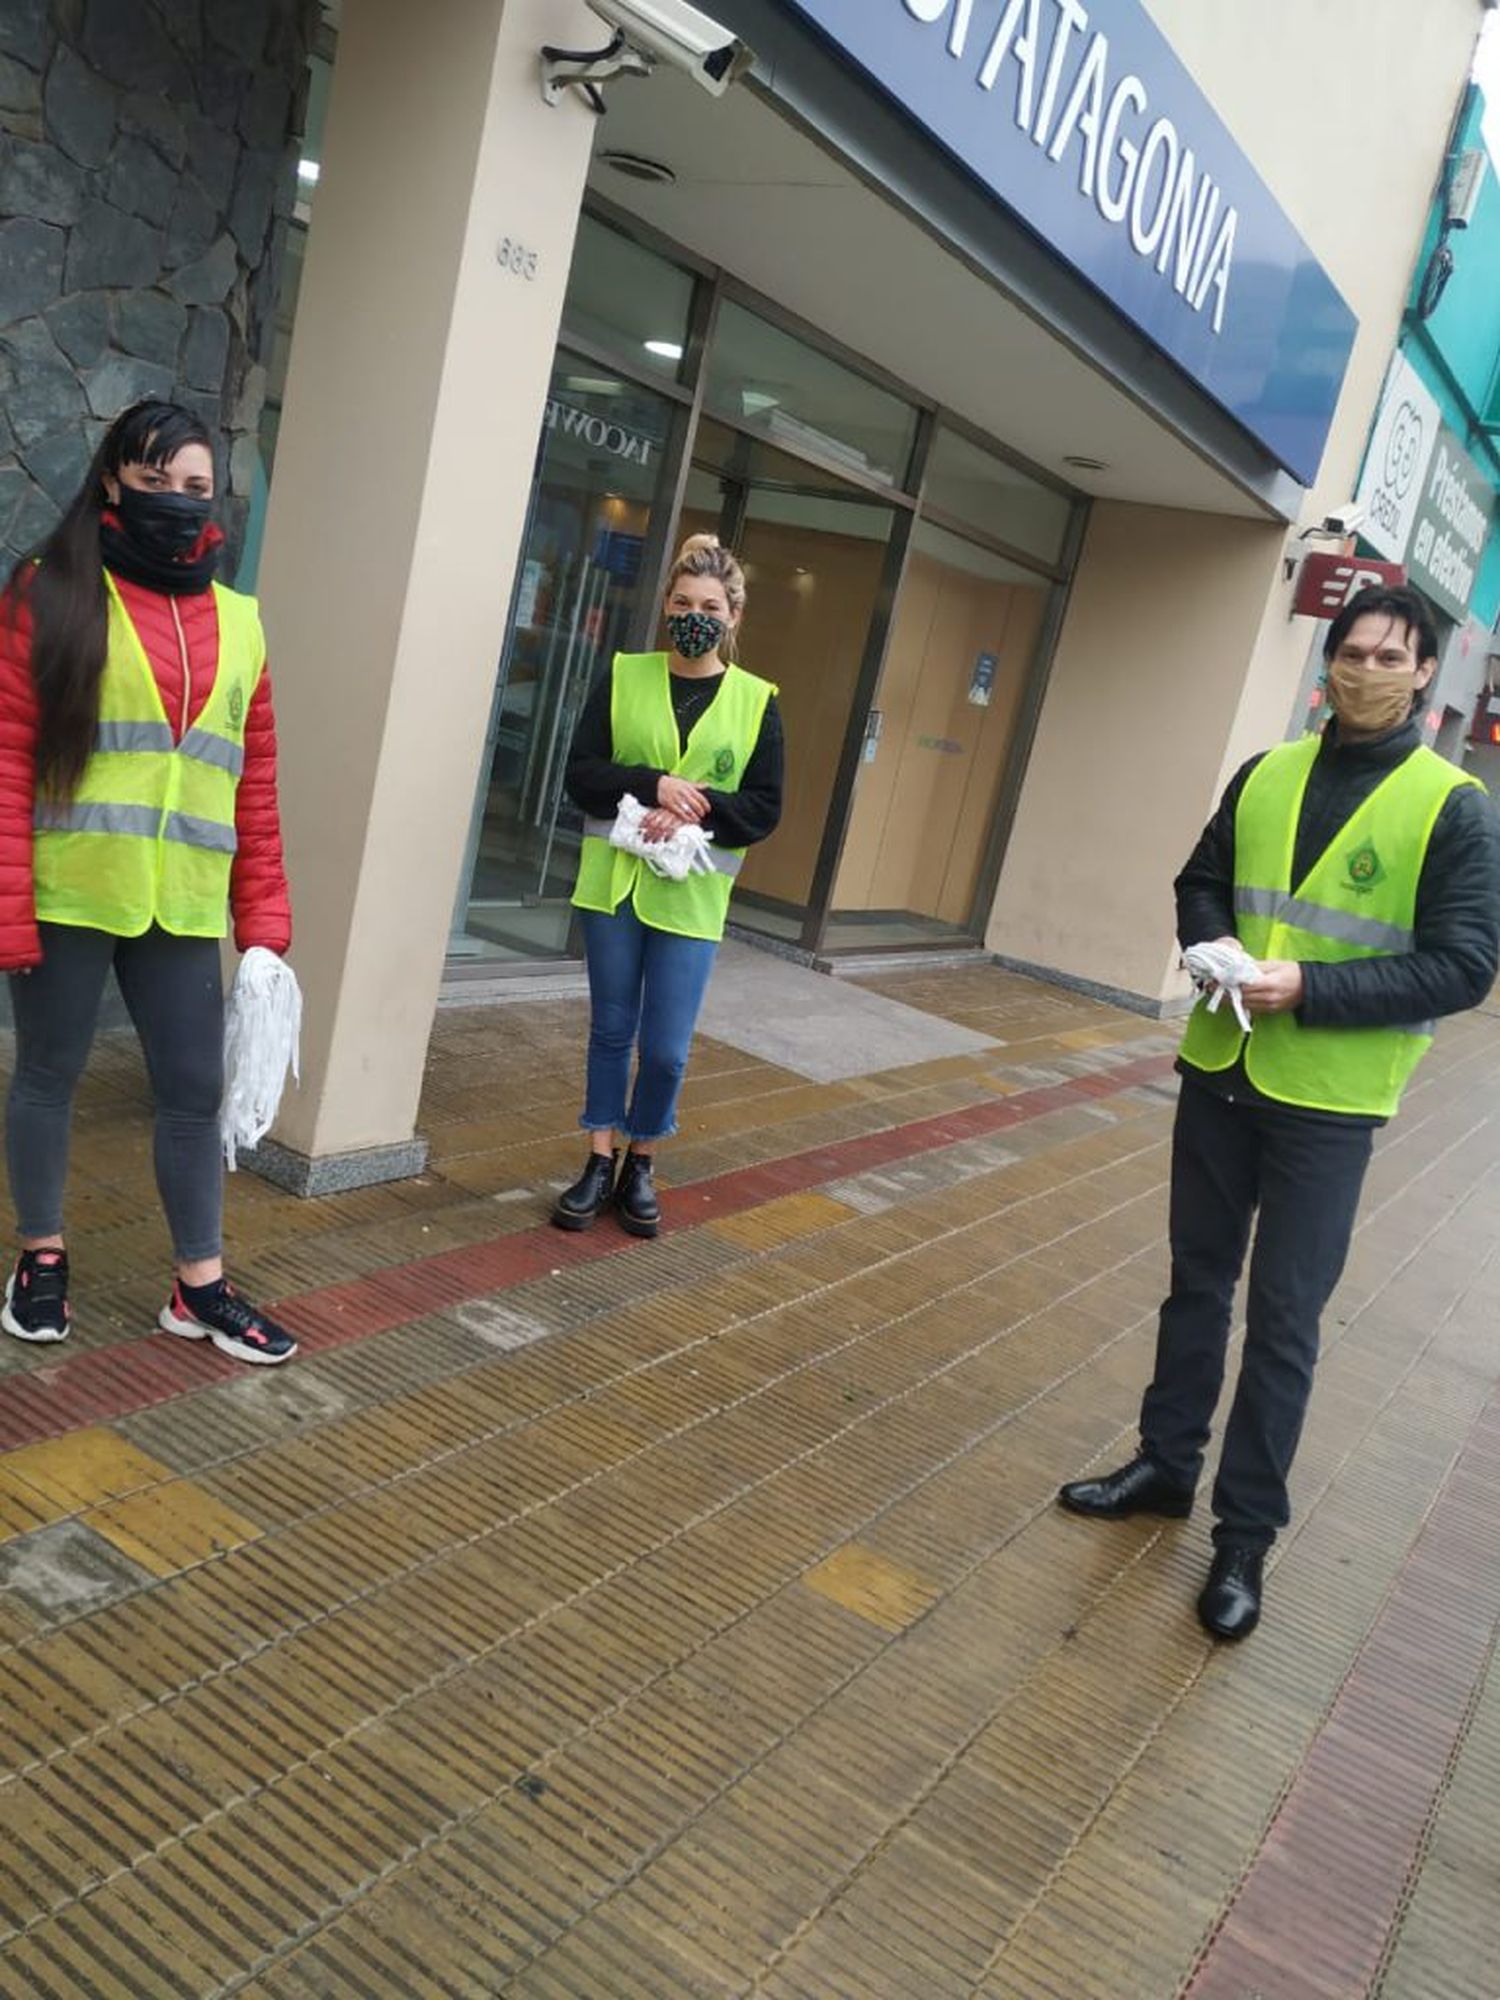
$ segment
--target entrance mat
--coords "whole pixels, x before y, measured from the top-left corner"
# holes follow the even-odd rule
[[[953,1056],[971,1054],[996,1046],[993,1038],[730,939],[722,947],[700,1020],[700,1030],[716,1040],[810,1080],[829,1083]]]

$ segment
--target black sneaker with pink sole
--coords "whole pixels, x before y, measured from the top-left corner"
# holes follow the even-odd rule
[[[60,1249],[24,1250],[6,1282],[3,1307],[0,1307],[0,1326],[14,1338],[37,1344],[61,1342],[71,1331],[71,1315],[68,1299],[68,1262],[66,1252]]]
[[[299,1349],[293,1336],[265,1313],[251,1306],[228,1282],[222,1279],[215,1290],[195,1286],[193,1302],[189,1303],[179,1282],[174,1285],[171,1297],[158,1318],[160,1329],[186,1339],[210,1340],[217,1349],[234,1359],[255,1365],[277,1365],[291,1359]]]

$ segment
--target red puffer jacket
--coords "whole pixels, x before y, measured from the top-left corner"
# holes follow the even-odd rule
[[[33,825],[38,708],[30,667],[29,616],[23,603],[0,614],[0,972],[38,965],[42,957],[34,906]],[[284,867],[277,792],[275,723],[268,672],[262,675],[246,716],[244,767],[236,795],[237,851],[231,871],[230,898],[236,945],[242,952],[256,945],[284,953],[291,941],[291,914]],[[118,589],[153,670],[167,716],[178,739],[205,706],[218,669],[218,623],[212,591],[174,597],[116,578]]]

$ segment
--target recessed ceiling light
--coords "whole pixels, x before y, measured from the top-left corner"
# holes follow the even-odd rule
[[[665,163],[649,157],[618,150],[607,150],[599,155],[600,163],[627,177],[638,181],[657,184],[674,184],[677,177],[674,170]]]
[[[666,339],[651,339],[644,343],[645,350],[664,359],[681,360],[684,351],[681,344]]]
[[[1092,472],[1104,472],[1110,469],[1107,463],[1089,455],[1079,454],[1064,455],[1062,462],[1066,465],[1077,470]]]

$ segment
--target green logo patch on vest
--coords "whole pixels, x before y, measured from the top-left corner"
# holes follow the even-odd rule
[[[726,777],[734,771],[736,759],[734,753],[729,747],[722,747],[714,758],[713,768],[714,774],[719,777]]]
[[[1348,884],[1356,893],[1368,893],[1386,879],[1386,872],[1372,841],[1367,841],[1346,857]]]
[[[227,704],[229,717],[233,726],[238,728],[242,722],[245,710],[245,700],[242,682],[236,680],[229,691]]]

